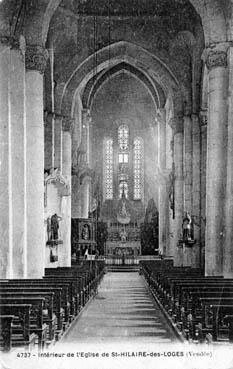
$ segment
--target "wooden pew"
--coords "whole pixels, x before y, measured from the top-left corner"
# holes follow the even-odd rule
[[[0,283],[0,287],[7,286],[19,287],[22,286],[33,288],[50,288],[56,292],[56,289],[61,289],[62,291],[62,295],[61,299],[62,309],[64,309],[64,313],[65,314],[61,313],[61,319],[63,319],[63,314],[64,316],[64,320],[68,323],[70,319],[70,313],[72,301],[72,287],[69,282],[65,282],[63,279],[60,283],[56,280],[54,281],[50,280],[48,284],[48,281],[41,279],[16,279],[12,280],[2,281]]]
[[[73,278],[74,281],[78,283],[78,288],[81,302],[82,306],[84,306],[88,298],[88,279],[86,273],[78,273],[74,270],[72,270],[69,268],[59,268],[51,270],[46,269],[44,279],[57,277],[62,278],[60,277]]]
[[[202,334],[207,332],[203,323],[206,319],[206,310],[208,306],[213,311],[213,315],[220,311],[224,311],[225,306],[229,306],[233,307],[233,280],[227,279],[227,280],[222,277],[205,277],[200,270],[196,270],[192,271],[188,268],[172,268],[168,270],[161,267],[160,270],[156,270],[155,265],[146,265],[141,268],[149,285],[153,293],[167,309],[181,330],[185,331],[189,331],[188,336],[194,339],[196,326],[201,323],[203,327]],[[221,318],[218,314],[211,322],[211,326],[207,327],[212,333],[214,340],[218,339],[218,329]],[[204,303],[206,309],[199,310]],[[224,332],[225,327],[220,326],[221,332]],[[232,332],[233,330],[233,321],[232,323]]]
[[[62,330],[61,309],[61,289],[57,288],[53,288],[41,286],[40,287],[36,286],[27,286],[15,285],[9,284],[5,286],[0,285],[0,296],[3,294],[14,294],[14,295],[18,293],[22,295],[31,295],[31,294],[40,296],[44,296],[46,299],[46,303],[48,306],[48,319],[44,318],[44,322],[49,325],[49,338],[52,342],[55,336],[55,330]],[[57,323],[57,327],[55,326]],[[55,318],[56,315],[56,320]]]
[[[3,315],[13,315],[15,320],[21,324],[23,331],[21,335],[12,335],[12,346],[18,347],[23,345],[24,346],[28,349],[32,349],[35,345],[35,344],[37,337],[35,333],[31,333],[30,330],[30,317],[32,305],[28,304],[17,304],[13,303],[15,304],[10,304],[0,305],[0,314]]]
[[[60,283],[58,284],[67,283],[69,286],[69,291],[70,311],[70,315],[74,317],[82,307],[82,300],[83,292],[80,285],[79,280],[69,276],[63,275],[51,275],[44,277],[44,280],[49,286],[52,282],[53,284]]]
[[[54,312],[54,292],[47,292],[49,291],[41,292],[43,291],[36,292],[32,290],[23,292],[19,291],[15,290],[17,291],[1,291],[0,294],[0,299],[3,299],[9,297],[16,297],[14,298],[21,297],[21,296],[26,298],[31,296],[36,297],[43,297],[44,299],[44,305],[42,313],[43,315],[43,320],[48,326],[48,339],[49,341],[53,341],[55,337],[56,320],[56,316]]]
[[[230,344],[231,343],[233,343],[233,316],[232,312],[233,310],[231,304],[229,307],[230,311],[231,309],[230,315],[225,315],[224,319],[227,324],[228,324],[229,332],[229,336],[228,336]]]
[[[2,346],[4,351],[8,351],[11,349],[12,345],[12,323],[14,316],[15,315],[0,315],[0,328],[1,336],[3,340],[3,344]]]
[[[1,305],[18,304],[28,304],[32,305],[31,311],[33,318],[33,324],[30,324],[30,330],[36,334],[37,334],[38,338],[38,344],[39,348],[43,348],[45,346],[47,339],[47,324],[44,323],[43,318],[43,310],[45,306],[45,298],[40,296],[16,296],[12,297],[0,296],[0,303]]]
[[[224,327],[223,323],[227,317],[233,314],[233,299],[229,298],[221,299],[221,300],[214,298],[210,298],[202,298],[203,310],[201,324],[199,325],[202,336],[211,333],[214,342],[219,340],[219,332],[225,333],[225,338],[232,339],[232,326]],[[210,319],[208,319],[208,314],[212,313]],[[229,333],[226,335],[226,331]]]

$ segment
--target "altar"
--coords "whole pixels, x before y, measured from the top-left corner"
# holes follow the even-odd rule
[[[137,241],[129,241],[125,242],[111,241],[107,241],[106,244],[106,255],[125,256],[137,256],[141,254],[141,244],[139,240]]]

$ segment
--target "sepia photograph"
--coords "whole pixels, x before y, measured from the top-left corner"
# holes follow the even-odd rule
[[[233,0],[0,0],[0,350],[0,369],[113,369],[117,368],[136,369],[233,369]]]

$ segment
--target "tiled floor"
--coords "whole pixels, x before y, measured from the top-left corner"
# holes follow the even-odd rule
[[[108,342],[115,341],[119,342],[126,341],[141,341],[151,343],[166,343],[176,341],[174,334],[167,324],[165,319],[158,306],[154,303],[143,279],[137,272],[110,273],[104,276],[98,291],[98,295],[91,301],[89,305],[80,317],[71,328],[67,335],[62,339],[63,343],[79,343]]]

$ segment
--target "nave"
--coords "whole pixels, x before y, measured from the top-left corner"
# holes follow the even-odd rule
[[[153,299],[151,294],[148,289],[142,276],[137,272],[108,272],[104,277],[99,287],[98,292],[81,316],[69,330],[65,336],[61,339],[61,344],[72,343],[72,344],[81,343],[108,343],[112,341],[116,342],[145,343],[170,343],[178,340],[169,326],[160,309]]]
[[[233,339],[233,118],[233,96],[232,81],[233,59],[233,0],[211,0],[0,0],[0,312],[1,349],[12,353],[16,348],[43,351],[64,343],[112,340],[168,342],[176,338],[168,322],[185,341],[197,344],[207,343],[232,345]],[[139,266],[140,273],[111,273],[110,266],[128,266]]]

